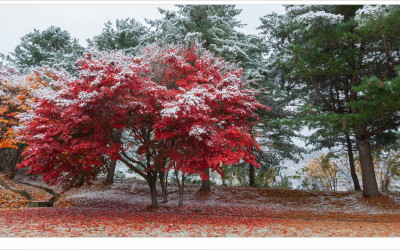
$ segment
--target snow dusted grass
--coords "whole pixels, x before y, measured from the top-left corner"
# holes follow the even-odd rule
[[[161,189],[158,185],[160,207],[156,210],[161,211],[167,208],[172,208],[176,210],[189,211],[195,210],[201,213],[209,213],[221,215],[225,213],[239,215],[251,210],[253,214],[271,215],[284,214],[290,212],[311,212],[315,214],[340,213],[351,215],[361,215],[398,214],[400,210],[400,194],[386,194],[376,199],[368,200],[362,198],[361,193],[351,192],[315,192],[295,190],[282,190],[246,187],[213,187],[211,192],[207,193],[198,192],[200,185],[185,185],[184,203],[182,207],[177,206],[178,200],[178,187],[172,183],[168,187],[169,202],[165,204],[161,203]],[[71,190],[64,194],[55,205],[59,207],[73,206],[91,208],[106,208],[110,205],[119,209],[139,210],[148,207],[150,203],[150,197],[148,187],[144,181],[124,180],[117,180],[112,186],[104,186],[100,185]]]
[[[348,192],[310,192],[295,190],[279,190],[244,187],[213,187],[212,192],[200,193],[198,185],[186,185],[184,205],[178,206],[178,188],[174,185],[169,185],[169,203],[162,204],[160,192],[160,207],[156,209],[149,208],[150,201],[147,184],[143,181],[123,180],[108,186],[98,185],[71,190],[63,194],[53,208],[27,208],[3,210],[0,216],[0,236],[83,236],[92,237],[113,236],[136,237],[249,237],[314,236],[333,237],[344,236],[348,237],[363,236],[400,236],[400,194],[387,194],[374,200],[364,200],[360,193]]]

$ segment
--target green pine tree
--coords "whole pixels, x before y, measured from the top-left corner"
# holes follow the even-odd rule
[[[149,34],[150,30],[132,18],[128,18],[126,19],[117,19],[115,23],[115,28],[111,21],[108,21],[102,31],[102,33],[96,36],[92,39],[88,39],[89,47],[96,47],[101,50],[123,50],[129,53],[135,53],[139,48],[143,46]]]
[[[400,125],[399,78],[396,66],[400,64],[398,57],[400,50],[400,32],[397,28],[400,18],[400,7],[396,6],[287,6],[287,14],[271,18],[265,15],[263,23],[269,23],[269,19],[277,26],[271,25],[264,28],[265,32],[273,38],[275,62],[288,69],[286,77],[287,81],[292,83],[291,87],[294,93],[300,93],[307,98],[299,99],[302,108],[298,109],[301,121],[313,128],[319,128],[330,127],[325,133],[333,136],[354,134],[361,164],[363,185],[363,193],[365,197],[375,197],[379,195],[373,165],[370,142],[373,137],[385,131],[396,128]]]
[[[52,26],[43,31],[36,30],[23,36],[19,45],[15,49],[11,56],[8,56],[8,60],[15,64],[18,69],[22,71],[25,71],[32,67],[39,66],[48,66],[63,69],[71,73],[75,73],[75,61],[84,54],[84,48],[79,44],[77,39],[71,37],[67,31],[62,30],[58,27]]]

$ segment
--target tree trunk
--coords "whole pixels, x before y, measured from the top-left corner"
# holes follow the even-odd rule
[[[200,191],[210,191],[211,189],[211,185],[210,180],[208,177],[208,180],[202,180],[202,185],[200,189]],[[208,167],[206,170],[206,175],[209,177],[210,175],[210,171]]]
[[[8,176],[10,179],[14,179],[16,174],[17,170],[15,165],[10,164],[7,173],[8,171]]]
[[[389,191],[389,188],[390,180],[388,177],[386,180],[385,178],[384,188],[385,190],[383,191],[387,191],[385,192]]]
[[[347,147],[348,155],[349,159],[350,171],[354,186],[355,191],[361,191],[361,189],[358,178],[356,172],[353,152],[351,140],[349,135],[347,132],[346,137]]]
[[[175,171],[176,179],[177,177],[177,182],[179,189],[179,198],[178,205],[181,206],[183,205],[184,186],[185,175],[186,174],[182,173],[182,177],[181,177],[182,179],[180,183],[178,173],[179,172]]]
[[[381,176],[381,191],[385,192],[389,190],[390,178],[388,174],[386,173],[382,173]]]
[[[147,181],[149,185],[151,196],[151,201],[152,199],[151,206],[152,208],[156,208],[158,207],[157,190],[156,186],[157,178],[157,172],[153,171],[155,172],[151,172],[147,173]]]
[[[145,179],[148,184],[150,189],[151,199],[152,201],[151,206],[154,208],[158,207],[157,192],[156,186],[157,178],[157,174],[158,172],[153,170],[146,173],[145,173],[130,163],[131,160],[123,151],[121,161],[125,164],[136,173],[138,174]],[[132,160],[133,161],[145,169],[149,169],[150,165],[148,157],[147,166],[147,167],[142,163],[141,162]]]
[[[10,162],[9,161],[7,172],[10,179],[14,179],[17,172],[17,166],[18,160],[21,154],[22,150],[21,146],[20,148],[19,146],[14,153]]]
[[[168,202],[167,195],[168,195],[167,192],[167,187],[166,183],[165,174],[163,171],[159,171],[159,179],[162,191],[163,201],[163,203],[167,203]]]
[[[249,185],[253,187],[255,186],[255,171],[254,166],[250,164],[249,173],[250,183]]]
[[[114,178],[116,166],[116,162],[115,160],[111,160],[111,162],[109,166],[106,180],[106,183],[112,184],[114,182]]]
[[[360,162],[362,175],[363,189],[363,196],[366,198],[372,198],[380,196],[378,189],[374,168],[373,159],[370,146],[369,137],[365,135],[356,135],[356,142],[359,153]]]

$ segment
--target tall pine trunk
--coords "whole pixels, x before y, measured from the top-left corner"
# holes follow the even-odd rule
[[[350,171],[354,186],[355,191],[361,191],[361,189],[358,178],[356,172],[353,153],[352,144],[350,137],[348,133],[346,133],[346,139],[348,155],[350,168]]]
[[[356,137],[356,142],[359,153],[360,162],[362,175],[363,189],[363,196],[366,198],[372,198],[380,196],[378,189],[374,167],[370,144],[369,137],[364,134],[357,134]]]
[[[255,170],[254,166],[250,164],[249,169],[249,177],[250,181],[249,185],[253,187],[255,186]]]
[[[201,191],[210,191],[211,189],[211,185],[210,180],[209,178],[206,180],[202,180],[202,184],[200,190]],[[206,170],[206,175],[209,177],[210,175],[210,171],[208,167]]]
[[[152,172],[147,173],[147,181],[149,185],[151,197],[151,206],[152,208],[156,208],[158,207],[157,190],[156,186],[157,180],[157,173],[156,171],[152,171]]]
[[[111,160],[111,162],[109,166],[106,179],[106,183],[108,183],[112,184],[114,181],[115,172],[116,166],[116,160]]]

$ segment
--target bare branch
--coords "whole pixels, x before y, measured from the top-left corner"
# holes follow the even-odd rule
[[[396,123],[389,124],[387,125],[376,129],[368,132],[367,134],[370,136],[372,136],[378,134],[387,130],[396,128],[400,126],[400,122],[396,122]]]
[[[121,158],[120,160],[128,166],[128,167],[141,176],[146,180],[148,180],[148,176],[141,171],[141,170],[137,168],[126,160],[127,159]]]

